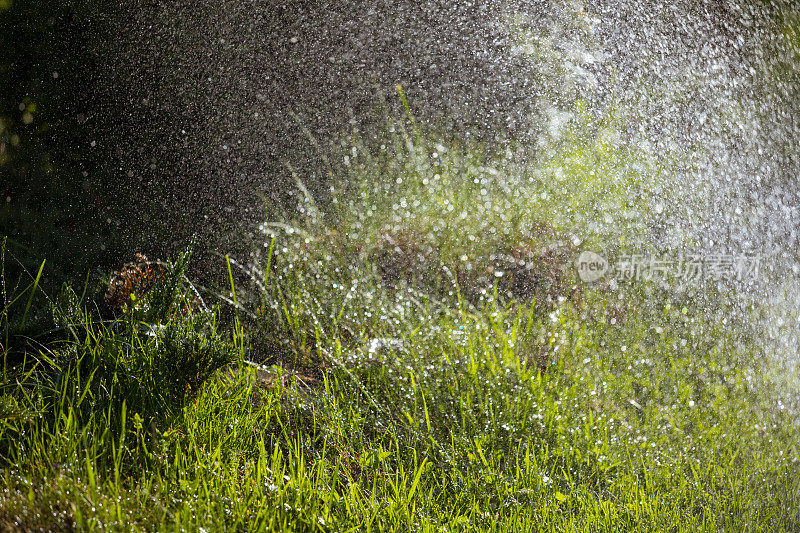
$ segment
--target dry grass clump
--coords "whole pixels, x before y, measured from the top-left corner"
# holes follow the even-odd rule
[[[464,252],[447,259],[420,234],[411,230],[391,231],[383,229],[371,254],[383,283],[392,291],[404,284],[417,286],[424,285],[441,294],[452,290],[454,281],[464,298],[475,304],[496,285],[500,293],[518,300],[528,302],[536,300],[537,306],[545,307],[567,297],[578,305],[580,301],[580,289],[571,267],[576,252],[572,243],[547,224],[541,223],[535,226],[527,237],[514,243],[499,242],[490,247],[483,243],[477,251]]]
[[[137,253],[134,261],[126,264],[120,269],[114,272],[110,280],[104,298],[104,311],[111,316],[117,316],[123,313],[126,308],[137,300],[141,299],[157,282],[165,280],[167,273],[163,265],[158,262],[150,261],[144,254]]]
[[[411,285],[434,276],[440,277],[442,263],[437,250],[428,243],[422,235],[412,230],[391,231],[386,229],[381,232],[376,245],[371,254],[382,280],[387,287],[394,289],[401,280]]]
[[[542,305],[555,303],[561,298],[571,298],[577,305],[580,300],[580,286],[575,280],[571,266],[575,253],[574,247],[562,241],[557,241],[544,245],[535,240],[531,239],[500,250],[494,254],[491,263],[492,275],[503,273],[498,279],[498,289],[522,301],[530,301],[535,299],[537,303]]]
[[[134,260],[113,273],[110,279],[101,307],[101,313],[108,318],[114,318],[131,309],[145,310],[148,319],[159,320],[179,316],[186,317],[194,314],[197,310],[206,308],[198,292],[186,277],[185,271],[188,254],[184,259],[183,264],[149,260],[144,254],[137,253]]]

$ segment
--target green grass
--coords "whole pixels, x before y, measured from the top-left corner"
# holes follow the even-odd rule
[[[300,185],[297,210],[273,213],[252,240],[253,256],[219,262],[230,284],[204,295],[223,307],[200,306],[185,275],[188,254],[167,266],[167,276],[113,319],[100,320],[91,299],[65,288],[60,297],[45,298],[32,279],[4,283],[2,316],[4,369],[0,410],[0,455],[4,490],[0,494],[0,527],[12,529],[213,529],[330,531],[697,530],[796,530],[800,528],[797,393],[786,389],[763,350],[739,329],[726,327],[706,305],[668,287],[645,284],[619,288],[579,285],[569,263],[583,246],[620,247],[647,240],[647,225],[614,221],[600,226],[580,225],[611,205],[646,210],[634,185],[613,188],[596,179],[591,168],[617,168],[622,177],[634,156],[611,144],[608,136],[571,142],[528,167],[472,147],[437,141],[393,123],[380,149],[353,137],[347,141],[347,161],[330,165],[340,176],[326,208],[318,207]],[[554,167],[568,168],[573,195],[548,177]],[[55,315],[48,328],[43,309]]]

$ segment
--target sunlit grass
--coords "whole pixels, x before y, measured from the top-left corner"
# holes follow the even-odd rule
[[[650,284],[617,288],[580,284],[570,264],[585,245],[623,246],[646,241],[648,227],[624,211],[648,209],[632,166],[636,157],[615,146],[607,128],[568,142],[526,166],[508,156],[431,138],[412,127],[394,123],[376,145],[350,137],[328,205],[319,207],[299,183],[297,209],[270,216],[253,240],[254,255],[219,263],[230,283],[216,290],[222,309],[191,304],[196,297],[184,274],[188,254],[173,263],[152,291],[133,297],[117,317],[102,321],[87,300],[68,290],[50,301],[35,294],[35,274],[3,296],[4,359],[0,435],[5,492],[0,495],[0,526],[14,528],[181,529],[467,531],[552,530],[796,530],[800,524],[796,394],[781,387],[756,344],[684,294]],[[56,315],[50,331],[39,343],[22,324],[27,302]],[[596,169],[618,176],[618,181],[601,179]]]

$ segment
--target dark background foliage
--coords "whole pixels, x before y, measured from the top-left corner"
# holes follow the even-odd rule
[[[90,268],[110,265],[141,240],[140,223],[131,207],[138,193],[117,169],[114,155],[99,149],[99,142],[125,138],[126,132],[109,127],[116,123],[114,100],[103,88],[102,71],[97,68],[100,50],[94,46],[98,28],[91,5],[54,0],[26,1],[0,1],[0,187],[0,234],[8,237],[7,247],[28,269],[48,257],[48,270],[69,277],[82,275]],[[11,260],[5,266],[13,270],[20,265]]]
[[[85,135],[85,110],[91,99],[91,79],[85,75],[91,70],[91,62],[86,45],[87,26],[72,9],[61,2],[46,1],[25,3],[3,2],[0,14],[0,86],[2,90],[0,102],[0,190],[3,196],[0,211],[0,232],[11,239],[9,248],[28,260],[40,254],[87,259],[98,252],[107,228],[102,222],[102,210],[92,204],[93,196],[99,198],[96,185],[87,174],[92,165]],[[87,235],[86,224],[96,227],[98,231]]]

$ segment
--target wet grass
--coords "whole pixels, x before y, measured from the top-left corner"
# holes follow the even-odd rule
[[[394,125],[382,149],[371,151],[355,137],[348,140],[348,160],[330,168],[345,175],[326,208],[318,207],[300,184],[297,210],[271,213],[259,232],[251,234],[253,256],[219,260],[230,284],[199,296],[185,275],[188,254],[157,268],[147,263],[121,270],[112,282],[116,314],[101,314],[102,296],[88,289],[46,298],[30,279],[4,280],[2,321],[4,366],[0,412],[1,474],[0,527],[15,530],[102,529],[381,530],[407,531],[612,530],[796,530],[800,525],[800,477],[796,392],[783,388],[762,348],[692,295],[647,283],[626,287],[580,285],[568,263],[584,246],[622,247],[622,239],[645,239],[646,228],[614,220],[582,229],[576,223],[602,212],[592,168],[612,162],[627,179],[605,193],[611,204],[632,207],[638,185],[621,161],[628,156],[602,141],[580,141],[529,168],[471,149],[429,141],[417,132]],[[570,169],[579,194],[563,196],[561,185],[548,179],[549,164]],[[151,272],[146,284],[124,283],[125,271]]]

